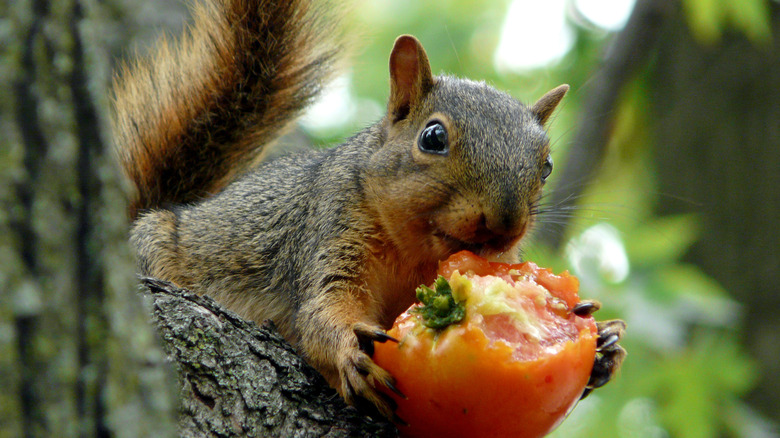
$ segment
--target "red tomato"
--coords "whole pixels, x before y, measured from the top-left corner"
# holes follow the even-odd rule
[[[448,279],[455,301],[461,300],[466,314],[461,321],[439,329],[426,327],[418,302],[399,317],[388,333],[401,343],[375,344],[374,361],[396,377],[398,389],[408,397],[403,399],[387,391],[398,403],[397,415],[409,424],[399,426],[402,435],[416,437],[540,437],[548,433],[560,423],[579,398],[589,378],[595,355],[597,330],[594,318],[575,316],[570,310],[578,301],[578,281],[567,273],[556,275],[531,263],[513,264],[490,263],[466,251],[456,254],[440,264],[439,273]]]

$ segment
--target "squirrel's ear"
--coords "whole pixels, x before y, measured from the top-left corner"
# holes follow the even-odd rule
[[[569,85],[563,84],[548,92],[537,101],[530,109],[539,123],[544,126],[551,115],[569,89]]]
[[[430,89],[433,85],[433,79],[429,62],[426,54],[420,42],[414,37],[410,35],[402,35],[397,38],[390,56],[389,64],[390,70],[391,89],[388,105],[388,114],[393,122],[400,120],[406,117],[414,105],[418,104],[421,99]]]

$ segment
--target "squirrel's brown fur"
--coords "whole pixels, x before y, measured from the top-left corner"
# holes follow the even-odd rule
[[[337,28],[338,19],[326,2],[315,3],[302,0],[273,1],[269,0],[218,0],[194,3],[192,7],[193,23],[181,38],[173,43],[161,41],[154,53],[126,67],[114,87],[115,97],[114,134],[124,169],[137,188],[130,204],[130,215],[135,218],[139,210],[195,201],[219,191],[239,174],[259,161],[263,146],[277,138],[321,90],[335,71],[334,67],[345,47]]]
[[[286,336],[350,403],[365,398],[387,416],[393,413],[386,399],[376,393],[366,376],[392,386],[392,376],[374,364],[361,346],[371,339],[383,340],[383,330],[413,301],[415,286],[433,279],[438,261],[461,249],[470,249],[494,259],[517,260],[517,246],[532,222],[534,209],[550,167],[549,144],[543,126],[569,87],[556,88],[531,107],[482,83],[445,76],[434,77],[421,44],[411,36],[398,37],[390,57],[391,88],[387,116],[335,148],[294,155],[257,165],[263,147],[276,138],[322,88],[342,47],[325,18],[324,9],[307,1],[217,0],[196,6],[193,29],[175,45],[163,44],[156,54],[127,68],[117,86],[115,128],[122,162],[137,191],[130,212],[138,216],[131,234],[142,272],[211,296],[244,317],[260,322],[271,318]],[[444,134],[431,141],[426,129],[439,124]]]

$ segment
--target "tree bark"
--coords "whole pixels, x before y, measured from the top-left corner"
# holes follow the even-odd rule
[[[170,358],[177,367],[181,389],[182,408],[179,433],[183,436],[203,436],[344,437],[350,436],[391,437],[397,434],[395,427],[385,421],[378,421],[362,415],[355,409],[346,405],[341,398],[312,367],[305,363],[270,324],[260,327],[224,309],[208,297],[199,296],[165,282],[149,278],[144,281],[144,293],[152,298],[155,318]]]
[[[189,436],[240,435],[271,436],[394,436],[394,426],[368,419],[345,405],[339,396],[276,335],[220,310],[213,302],[147,280],[147,306],[136,291],[135,266],[127,245],[126,192],[110,147],[107,95],[112,60],[133,40],[133,32],[143,20],[123,14],[146,4],[121,0],[22,0],[0,3],[0,192],[0,380],[0,437],[69,436],[174,436],[178,434]],[[149,318],[152,305],[170,356],[166,356]],[[176,385],[174,366],[179,373],[181,387]]]
[[[175,387],[167,383],[171,375],[144,307],[134,290],[134,265],[126,244],[127,222],[123,216],[124,191],[108,146],[106,91],[110,69],[107,53],[116,49],[106,37],[116,26],[107,13],[107,7],[88,1],[62,0],[22,0],[0,4],[0,16],[4,17],[0,40],[0,263],[0,379],[4,388],[0,395],[0,436],[125,436],[172,435],[175,430]]]

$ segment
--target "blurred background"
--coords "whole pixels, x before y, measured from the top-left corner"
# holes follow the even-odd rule
[[[569,269],[581,279],[581,296],[602,301],[598,319],[623,318],[629,325],[623,344],[629,353],[618,379],[584,399],[554,437],[778,437],[780,420],[780,82],[780,2],[769,0],[540,0],[443,1],[371,0],[355,3],[348,24],[356,38],[352,62],[284,144],[332,145],[382,116],[388,92],[387,58],[395,37],[406,32],[418,36],[427,51],[434,71],[483,80],[529,104],[562,82],[572,87],[549,128],[555,166],[535,232],[525,247],[525,257],[558,270]],[[0,266],[0,300],[0,377],[22,393],[23,410],[51,397],[34,392],[46,382],[28,371],[55,358],[78,364],[153,363],[162,359],[148,356],[150,337],[140,339],[137,320],[112,318],[128,314],[129,261],[125,249],[112,252],[100,242],[122,241],[125,228],[120,183],[103,172],[87,178],[67,151],[84,145],[94,163],[110,166],[104,150],[106,121],[101,115],[84,125],[82,116],[101,113],[76,106],[76,116],[68,118],[69,99],[79,102],[79,90],[93,94],[98,106],[107,107],[106,91],[116,60],[147,48],[161,34],[176,35],[187,20],[185,3],[177,0],[44,1],[0,1],[0,127],[4,133],[0,150]],[[74,318],[61,317],[76,295],[77,308],[70,315],[88,314],[91,303],[108,300],[110,313],[78,325],[87,335],[97,327],[131,327],[135,337],[110,349],[108,363],[89,355],[98,336],[82,336],[75,346],[51,340]],[[90,392],[136,384],[152,388],[168,378],[157,374],[127,381],[127,372],[107,366],[82,370],[77,396],[88,401]],[[79,257],[58,261],[58,254],[72,254],[52,230],[84,232],[77,224],[92,221],[108,224],[91,245],[72,249]],[[75,183],[56,186],[68,202],[49,204],[35,192],[55,175]],[[101,213],[70,222],[73,212],[87,212],[84,199],[92,193]],[[0,407],[17,406],[14,389],[0,395]],[[80,143],[55,131],[76,126]],[[63,263],[79,274],[52,275]],[[157,400],[145,405],[171,411],[170,403]],[[56,315],[57,324],[39,323],[46,312]],[[132,427],[133,415],[110,420]],[[87,133],[97,125],[104,138],[93,138]],[[66,85],[47,86],[46,74]],[[85,290],[107,289],[104,295],[84,295]],[[63,391],[56,400],[67,400],[73,392]],[[85,87],[76,86],[86,71]],[[78,411],[95,409],[87,402]]]

